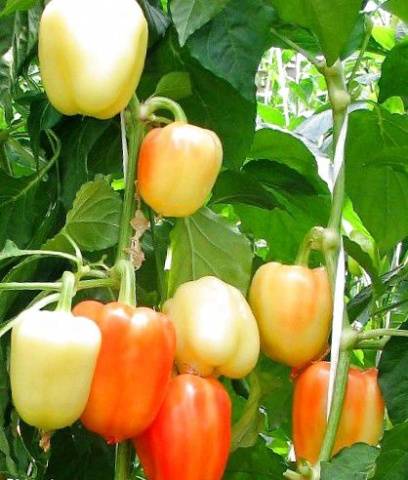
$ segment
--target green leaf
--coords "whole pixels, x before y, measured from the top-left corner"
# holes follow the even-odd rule
[[[0,340],[0,426],[3,426],[5,422],[4,416],[10,400],[9,387],[9,376],[7,366],[7,358],[5,346],[4,342]]]
[[[259,379],[256,373],[252,372],[248,377],[249,389],[249,396],[246,402],[242,413],[239,419],[232,425],[231,452],[235,451],[238,448],[246,448],[254,446],[258,439],[258,434],[262,429],[264,422],[264,418],[260,411],[260,403],[262,396],[262,391]]]
[[[408,23],[408,5],[406,1],[407,0],[389,0],[387,1],[381,5],[381,8],[386,10],[395,15],[401,18],[404,22]]]
[[[177,220],[176,225],[171,234],[171,256],[172,260],[168,280],[168,287],[169,297],[173,295],[178,286],[188,281],[195,280],[207,275],[213,275],[226,282],[239,288],[245,295],[249,285],[252,261],[252,253],[250,244],[246,237],[234,226],[226,220],[205,207],[192,216]]]
[[[401,423],[408,419],[408,339],[403,337],[393,337],[386,346],[383,352],[379,366],[379,380],[381,388],[386,404],[388,413],[391,420],[394,424]],[[408,321],[400,327],[406,331],[408,328]]]
[[[28,65],[32,58],[37,55],[38,35],[39,24],[42,11],[42,6],[35,6],[29,10],[15,13],[15,18],[13,36],[13,77],[15,81],[22,72],[23,68]]]
[[[52,128],[61,120],[62,116],[49,102],[44,95],[40,95],[38,99],[34,100],[30,105],[30,113],[27,119],[27,125],[30,136],[30,141],[34,155],[38,157],[40,149],[40,136],[42,131]]]
[[[62,174],[63,178],[62,187],[62,200],[66,209],[70,208],[76,194],[79,189],[86,181],[90,180],[90,175],[88,169],[88,158],[92,150],[97,147],[100,140],[104,140],[103,136],[112,124],[113,120],[102,121],[87,117],[77,117],[64,122],[63,128],[61,135],[62,147],[60,159],[62,166]],[[112,145],[110,144],[104,144],[106,154]]]
[[[257,445],[251,448],[239,449],[230,456],[228,465],[223,480],[263,480],[280,479],[286,469],[282,458],[269,449],[262,440],[258,440]]]
[[[24,251],[19,249],[17,245],[13,242],[9,240],[7,240],[2,251],[0,251],[0,261],[3,260],[20,256],[24,256]]]
[[[378,244],[379,248],[385,250],[390,248],[408,235],[408,217],[400,213],[408,209],[408,177],[407,168],[408,140],[408,118],[398,115],[393,115],[382,109],[378,108],[372,112],[366,111],[353,112],[350,117],[350,126],[346,149],[346,190],[352,201],[354,209]]]
[[[343,449],[331,462],[323,462],[321,466],[321,480],[366,480],[371,477],[375,467],[375,462],[380,452],[380,449],[361,443],[352,446],[352,447]]]
[[[379,102],[382,103],[388,98],[394,96],[402,96],[406,104],[408,104],[408,40],[395,46],[389,53],[384,61],[382,68],[382,74],[379,83],[380,91]]]
[[[183,46],[191,34],[192,34],[208,22],[223,10],[230,0],[173,0],[170,5],[171,14],[179,36],[180,45]]]
[[[16,12],[17,11],[27,10],[31,8],[38,3],[39,0],[7,0],[6,4],[4,8],[0,13],[0,17],[3,16],[9,15]]]
[[[362,0],[333,0],[329,2],[326,0],[271,0],[272,4],[276,7],[283,21],[296,24],[311,29],[319,39],[322,51],[326,58],[328,64],[331,65],[340,57],[340,54],[350,38],[357,21],[362,4]]]
[[[283,127],[285,126],[285,118],[283,114],[280,109],[272,107],[268,105],[265,105],[261,103],[258,103],[258,113],[262,120],[267,123],[278,126]]]
[[[396,40],[396,32],[394,28],[378,25],[374,25],[372,32],[372,36],[378,44],[380,44],[383,48],[387,50],[391,50],[395,46]]]
[[[2,186],[0,190],[0,248],[2,248],[7,238],[17,243],[21,248],[27,246],[33,239],[39,226],[43,221],[49,211],[50,205],[54,202],[56,191],[56,183],[55,178],[47,173],[47,166],[37,174],[17,179],[9,176],[0,171],[0,183]]]
[[[253,101],[255,94],[255,75],[262,56],[267,47],[270,34],[270,27],[275,14],[274,10],[267,5],[263,0],[231,0],[226,7],[214,20],[190,37],[187,44],[192,56],[198,60],[204,67],[216,75],[226,80],[247,99]]]
[[[256,132],[252,148],[249,156],[254,159],[267,159],[278,163],[290,168],[304,177],[317,192],[328,194],[328,188],[324,181],[319,177],[318,172],[317,163],[313,154],[304,143],[304,142],[291,133],[272,129],[261,129]]]
[[[69,234],[80,247],[87,251],[98,251],[111,247],[117,243],[119,234],[119,226],[122,202],[118,193],[113,191],[109,184],[103,179],[97,179],[83,185],[78,192],[74,201],[72,209],[68,213],[64,231]]]
[[[171,72],[162,77],[157,85],[155,93],[156,96],[162,96],[170,98],[174,100],[179,100],[187,97],[192,94],[192,89],[190,76],[188,72]]]
[[[373,480],[405,480],[408,469],[408,423],[403,423],[405,424],[398,425],[391,430],[386,432],[381,443],[381,452],[377,461],[377,468]]]

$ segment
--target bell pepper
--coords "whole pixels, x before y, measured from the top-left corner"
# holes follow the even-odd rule
[[[184,217],[192,214],[203,206],[211,191],[221,167],[223,154],[221,142],[215,133],[186,123],[175,122],[163,128],[157,128],[150,131],[142,143],[138,161],[137,188],[143,200],[157,212],[163,216],[178,217]]]
[[[259,354],[259,335],[256,321],[246,300],[238,289],[212,276],[207,276],[195,281],[185,283],[178,287],[173,298],[164,303],[163,310],[175,325],[177,337],[176,361],[180,372],[187,373],[196,373],[202,376],[212,376],[223,375],[233,378],[240,378],[245,376],[255,367]]]
[[[351,367],[348,374],[348,381],[342,413],[333,451],[333,456],[344,448],[359,442],[374,446],[378,444],[383,432],[384,408],[384,402],[377,379],[378,373],[374,368],[364,371]],[[328,384],[329,384],[330,364],[326,362],[316,362],[303,371],[295,380],[293,408],[293,439],[297,460],[304,459],[313,464],[317,462],[326,427]]]
[[[105,119],[113,117],[127,106],[139,82],[146,56],[148,30],[146,20],[138,3],[134,0],[52,0],[46,7],[41,18],[39,36],[39,52],[40,68],[43,84],[50,101],[56,109],[67,115],[80,114]]]
[[[171,376],[175,350],[175,336],[174,327],[165,315],[148,308],[134,307],[117,302],[105,304],[93,301],[85,301],[78,304],[73,310],[73,314],[90,317],[99,327],[102,334],[102,344],[96,367],[88,402],[81,419],[86,428],[104,437],[108,443],[114,443],[135,436],[148,427],[155,417],[164,398]]]
[[[78,420],[86,405],[90,391],[91,383],[101,342],[101,335],[97,326],[90,319],[64,312],[37,311],[27,310],[20,315],[12,331],[10,374],[13,402],[18,413],[25,422],[45,431],[50,431],[68,426]]]
[[[332,297],[327,272],[325,268],[310,269],[306,267],[294,265],[290,266],[274,262],[270,262],[260,267],[255,274],[250,288],[249,301],[259,326],[262,349],[271,359],[293,367],[299,368],[314,360],[318,359],[327,349],[331,325],[332,311]]]
[[[134,443],[137,452],[148,480],[221,480],[228,457],[231,439],[231,402],[227,393],[221,384],[214,379],[205,379],[193,375],[185,374],[173,378],[168,392],[156,418],[150,427],[140,436],[135,438]]]

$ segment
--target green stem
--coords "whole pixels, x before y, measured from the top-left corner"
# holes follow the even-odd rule
[[[348,89],[350,90],[351,85],[356,76],[357,73],[363,59],[369,43],[371,36],[373,28],[373,23],[370,16],[366,15],[365,20],[365,24],[366,30],[361,49],[360,50],[359,55],[355,63],[348,82]]]
[[[340,352],[339,362],[337,367],[333,399],[329,418],[324,439],[320,453],[319,460],[321,462],[330,460],[332,451],[335,443],[336,436],[340,421],[344,401],[348,378],[348,372],[350,364],[350,356],[348,352]]]
[[[75,294],[76,286],[76,279],[74,274],[69,271],[65,271],[62,277],[62,284],[60,297],[55,311],[69,312],[71,311],[72,299]]]
[[[299,265],[307,267],[308,265],[310,254],[312,250],[320,250],[322,247],[322,241],[324,234],[324,227],[314,227],[308,232],[303,241],[299,249],[295,263]]]
[[[135,95],[129,105],[125,114],[129,153],[128,164],[125,174],[125,189],[123,206],[120,227],[120,235],[118,244],[117,257],[113,272],[117,272],[120,277],[120,284],[119,301],[131,305],[136,305],[136,280],[134,267],[130,259],[130,245],[133,234],[133,230],[131,224],[131,220],[134,216],[136,207],[135,195],[136,191],[135,187],[137,160],[139,151],[144,134],[144,126],[140,119],[140,105]],[[130,443],[126,441],[116,445],[115,469],[114,480],[129,480],[131,457],[132,452]]]
[[[187,118],[184,111],[178,103],[168,98],[164,97],[153,97],[148,100],[141,106],[140,113],[140,117],[142,121],[149,120],[152,115],[157,111],[162,110],[169,111],[173,116],[175,121],[186,123],[187,122]]]
[[[19,291],[60,291],[62,284],[61,282],[42,282],[44,283],[38,282],[8,282],[6,283],[0,283],[0,291],[8,291],[12,290]]]
[[[157,273],[159,287],[160,299],[161,303],[165,300],[166,292],[165,280],[162,259],[160,258],[158,245],[155,232],[156,230],[154,214],[152,209],[148,207],[150,225],[152,237],[154,252],[155,262]]]
[[[396,337],[408,337],[408,330],[388,329],[383,328],[385,329],[378,329],[370,330],[362,332],[358,335],[358,339],[360,340],[377,339],[380,337],[386,336],[391,337],[395,336]]]
[[[391,338],[392,337],[384,337],[380,340],[363,340],[358,342],[354,345],[354,349],[358,349],[379,350],[383,350]]]
[[[120,233],[117,252],[117,262],[123,259],[129,259],[129,254],[130,242],[132,235],[131,219],[133,218],[135,211],[135,187],[137,159],[140,146],[144,133],[144,125],[139,120],[139,103],[135,96],[131,101],[126,112],[126,122],[128,134],[129,152],[129,161],[126,173],[125,185],[126,185],[119,231]]]
[[[115,467],[115,471],[114,480],[127,480],[129,477],[130,466],[132,451],[132,447],[130,441],[125,441],[120,443],[116,445]]]
[[[331,287],[335,300],[334,309],[336,314],[336,284],[338,280],[338,263],[341,245],[341,222],[344,202],[345,190],[344,145],[347,131],[348,109],[350,98],[346,88],[343,69],[341,62],[337,62],[333,67],[324,66],[321,70],[326,80],[330,102],[333,110],[333,139],[334,163],[336,168],[340,164],[333,192],[333,198],[331,212],[323,243],[323,249]],[[340,351],[335,377],[333,393],[329,417],[318,461],[328,461],[331,457],[342,412],[348,377],[348,371],[350,364],[350,351]],[[346,308],[343,312],[343,329],[349,325]]]
[[[9,282],[7,283],[0,283],[0,291],[8,291],[12,290],[19,291],[60,291],[63,285],[64,284],[61,282]],[[99,279],[83,280],[78,283],[77,290],[82,290],[96,288],[102,288],[106,287],[109,288],[118,286],[118,283],[114,279],[106,278]]]
[[[286,470],[283,475],[286,478],[290,480],[302,480],[304,477],[300,474],[291,470]]]
[[[116,264],[115,268],[120,277],[120,289],[118,299],[118,301],[126,304],[136,306],[136,285],[134,269],[133,264],[128,260],[121,260]]]

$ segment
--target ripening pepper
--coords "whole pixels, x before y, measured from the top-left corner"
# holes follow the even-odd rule
[[[164,127],[151,130],[142,142],[138,163],[137,186],[139,192],[145,202],[161,215],[173,217],[184,217],[192,214],[203,206],[215,182],[221,167],[223,154],[221,142],[215,133],[186,123],[176,122]]]
[[[230,447],[231,435],[231,402],[227,393],[222,385],[216,379],[202,378],[194,375],[184,374],[173,378],[168,392],[156,418],[150,427],[140,436],[135,438],[134,443],[137,452],[148,480],[221,480],[227,461]]]
[[[284,265],[274,262],[270,262],[260,267],[255,274],[250,288],[249,301],[259,326],[262,350],[272,359],[293,367],[299,368],[322,355],[327,347],[331,324],[332,312],[332,297],[327,272],[325,268],[310,269],[306,267],[294,265]]]
[[[96,322],[102,332],[102,343],[96,366],[89,399],[81,419],[86,428],[101,435],[110,443],[115,443],[139,434],[153,421],[164,398],[171,376],[175,350],[175,334],[174,327],[165,315],[148,308],[131,306],[117,302],[105,304],[94,301],[85,301],[77,304],[73,311],[74,315],[84,315]]]
[[[41,18],[39,36],[39,52],[40,68],[43,84],[50,101],[56,109],[67,115],[80,114],[105,119],[113,117],[127,106],[139,82],[146,55],[148,30],[146,20],[140,7],[135,0],[52,0],[46,7]]]
[[[326,429],[327,401],[330,367],[329,362],[316,362],[304,370],[295,380],[293,408],[293,439],[297,460],[305,459],[313,464],[317,462],[324,435]],[[343,448],[359,442],[371,445],[377,445],[383,433],[384,403],[380,388],[377,380],[378,372],[374,368],[364,371],[352,367],[349,371],[347,388],[339,427],[333,452],[333,456]]]
[[[177,341],[176,361],[180,372],[193,372],[203,376],[212,376],[223,375],[233,378],[240,378],[245,376],[255,367],[259,354],[259,335],[256,321],[246,300],[238,289],[212,276],[207,276],[195,281],[190,281],[179,286],[173,297],[164,304],[163,309],[176,327]]]
[[[81,316],[75,318],[71,313],[27,310],[20,315],[12,331],[10,374],[12,395],[14,404],[18,413],[25,422],[45,431],[49,431],[69,426],[79,419],[86,405],[90,391],[91,383],[101,342],[101,334],[94,322]]]

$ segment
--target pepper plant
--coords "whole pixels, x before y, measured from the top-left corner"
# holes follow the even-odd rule
[[[408,474],[408,326],[407,317],[408,159],[408,12],[405,0],[167,0],[0,0],[0,477],[6,479],[191,480],[300,479],[406,479]]]

